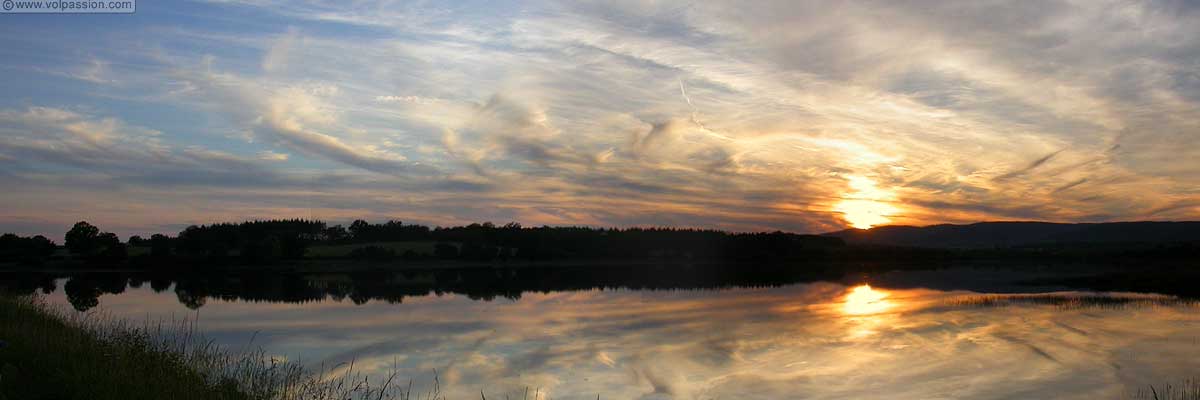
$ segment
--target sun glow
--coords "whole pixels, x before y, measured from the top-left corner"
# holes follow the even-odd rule
[[[843,200],[839,202],[833,207],[834,211],[842,214],[842,218],[852,226],[859,229],[868,229],[874,226],[892,222],[890,217],[901,211],[890,203],[896,197],[891,191],[878,188],[875,182],[868,178],[860,176],[848,176],[849,184],[852,191],[842,195]]]
[[[876,290],[865,284],[854,288],[846,295],[843,309],[845,314],[852,315],[865,315],[881,313],[890,309],[895,305],[891,302],[887,300],[889,294],[883,291]]]

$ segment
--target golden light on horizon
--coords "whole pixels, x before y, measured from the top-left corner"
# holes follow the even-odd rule
[[[841,212],[843,217],[853,228],[864,229],[868,229],[878,225],[885,224],[892,220],[887,217],[897,211],[897,209],[885,203],[869,200],[844,200],[835,205],[835,211]]]
[[[864,284],[851,289],[846,296],[843,307],[843,313],[850,315],[867,315],[880,313],[886,311],[895,305],[886,299],[890,296],[887,292],[873,289],[868,284]]]
[[[853,191],[842,195],[843,200],[834,205],[833,210],[841,214],[843,219],[853,227],[860,229],[868,229],[875,226],[892,222],[890,217],[901,211],[889,202],[894,199],[894,194],[889,191],[878,188],[875,182],[868,178],[860,176],[849,176],[849,186]]]

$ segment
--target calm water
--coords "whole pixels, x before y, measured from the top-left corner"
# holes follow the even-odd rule
[[[924,289],[896,274],[760,287],[678,290],[587,289],[538,292],[521,291],[498,296],[464,295],[462,290],[423,290],[417,283],[438,277],[389,275],[373,278],[374,283],[410,288],[403,296],[366,295],[346,286],[354,280],[336,276],[308,276],[285,282],[256,282],[283,297],[250,299],[229,287],[246,287],[246,282],[215,284],[146,282],[120,291],[110,279],[95,309],[132,319],[191,318],[217,343],[239,349],[251,341],[276,356],[310,365],[334,365],[354,360],[356,369],[378,373],[395,369],[422,390],[432,383],[435,370],[449,399],[477,398],[481,389],[491,398],[521,397],[527,387],[542,398],[674,399],[791,398],[991,399],[1024,398],[1092,399],[1125,398],[1136,388],[1193,379],[1200,370],[1200,317],[1194,304],[1159,295],[1083,292],[1041,288],[1037,294],[1011,294],[1023,290],[1006,287],[1003,295],[976,291]],[[70,302],[61,278],[48,298],[66,307],[80,303],[78,285]],[[927,286],[946,288],[935,272],[920,272],[907,278],[941,282]]]

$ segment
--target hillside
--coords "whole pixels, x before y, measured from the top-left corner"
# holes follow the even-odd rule
[[[1200,242],[1200,222],[1125,222],[1103,223],[1076,223],[1072,224],[1039,222],[985,222],[965,225],[942,224],[921,227],[911,226],[883,226],[867,230],[851,229],[828,233],[824,235],[841,238],[851,245],[878,245],[935,248],[997,248],[1031,246],[1079,245],[1145,244],[1152,245],[1191,242]]]

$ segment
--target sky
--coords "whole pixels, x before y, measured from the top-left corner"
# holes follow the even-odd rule
[[[1003,220],[1082,222],[1197,219],[1200,210],[1200,4],[1186,1],[990,1],[726,2],[590,1],[380,2],[226,0],[222,1],[141,1],[135,14],[71,15],[0,15],[0,183],[0,231],[58,237],[79,219],[120,234],[176,233],[186,225],[265,218],[317,218],[336,223],[390,220],[445,226],[480,221],[530,225],[659,226],[815,232],[888,224],[918,225]]]

